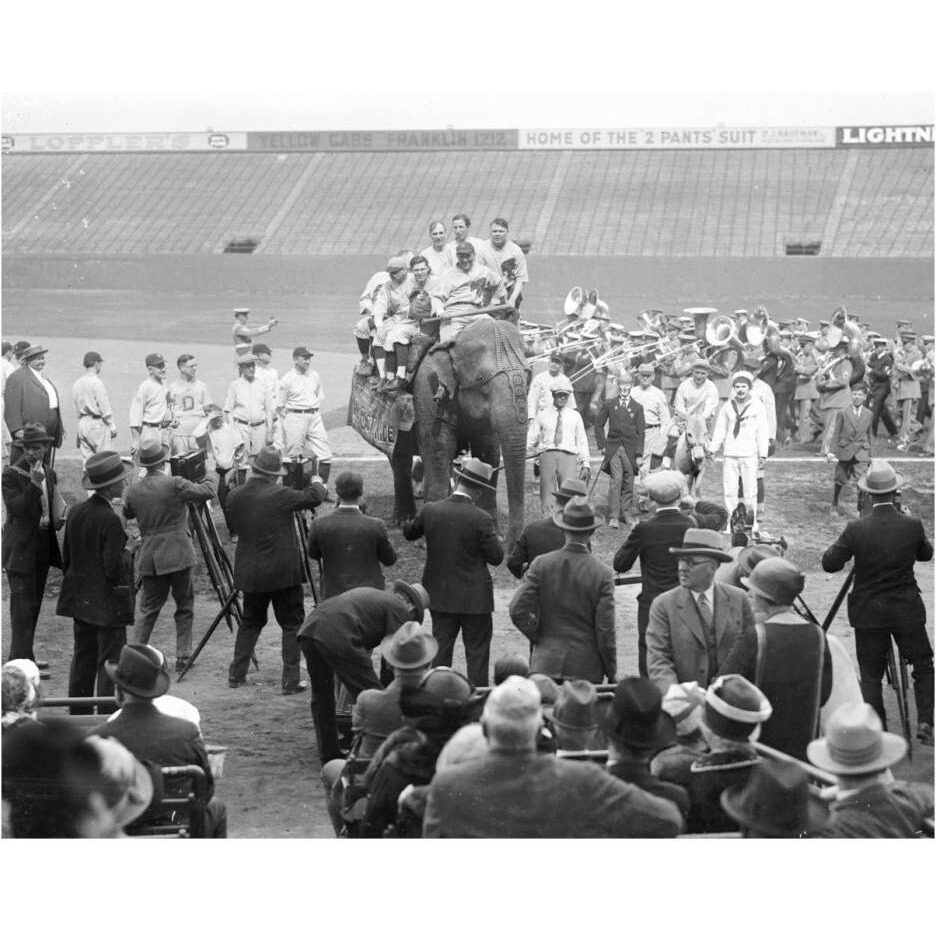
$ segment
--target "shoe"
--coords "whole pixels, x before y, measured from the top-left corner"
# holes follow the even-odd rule
[[[291,695],[304,692],[308,689],[309,685],[306,681],[301,681],[289,686],[283,686],[281,691],[283,695]]]
[[[608,527],[616,529],[620,528],[620,522],[617,518],[613,518],[608,521]]]
[[[927,723],[921,723],[918,725],[917,738],[921,744],[928,746],[934,746],[934,739],[933,726]]]
[[[386,393],[392,392],[403,389],[405,385],[403,381],[400,377],[395,376],[395,377],[389,379],[386,384],[382,389]]]
[[[40,661],[36,660],[38,661],[34,661],[37,668],[41,671],[50,670],[50,665],[48,661]]]
[[[238,688],[246,685],[247,681],[246,677],[242,677],[238,678],[229,678],[229,688]]]
[[[175,664],[175,669],[177,673],[181,673],[188,666],[190,657],[177,657]]]
[[[373,373],[374,366],[370,360],[362,360],[356,365],[355,370],[356,374],[367,377],[371,376]]]

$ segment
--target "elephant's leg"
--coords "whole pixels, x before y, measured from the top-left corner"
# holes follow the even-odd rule
[[[399,525],[415,516],[416,510],[412,479],[412,468],[415,443],[411,433],[400,433],[394,448],[394,454],[390,461],[393,474],[394,488],[394,512],[392,521],[393,525]]]

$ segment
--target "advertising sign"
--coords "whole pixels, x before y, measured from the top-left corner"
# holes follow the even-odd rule
[[[729,127],[713,127],[691,128],[549,129],[519,131],[519,149],[651,149],[655,150],[712,149],[798,148],[830,148],[835,146],[835,129],[830,127],[783,127],[777,128]]]
[[[874,126],[846,126],[837,128],[837,145],[844,148],[853,147],[868,147],[923,146],[934,147],[934,125],[928,125],[876,125]]]
[[[228,151],[247,149],[247,133],[209,132],[198,133],[176,132],[154,132],[147,133],[55,134],[20,134],[4,135],[2,139],[2,149],[4,153],[39,153],[94,152],[112,153],[141,152]]]

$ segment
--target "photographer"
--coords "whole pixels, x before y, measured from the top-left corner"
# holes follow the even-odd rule
[[[881,682],[886,669],[887,653],[892,635],[900,652],[911,663],[918,722],[917,738],[924,744],[933,746],[934,673],[932,648],[926,630],[926,611],[913,570],[915,561],[931,561],[934,551],[920,519],[904,515],[894,502],[904,479],[885,460],[872,460],[869,470],[857,485],[870,497],[871,509],[867,516],[849,522],[834,544],[827,549],[821,560],[824,572],[840,571],[850,559],[854,558],[854,585],[848,599],[848,618],[855,631],[855,645],[863,697],[875,710],[886,728]]]
[[[155,439],[142,443],[137,454],[137,464],[146,469],[146,475],[127,490],[123,511],[125,518],[137,518],[141,536],[141,544],[137,557],[137,575],[142,577],[141,594],[133,642],[148,644],[155,624],[171,590],[175,604],[176,646],[176,672],[183,670],[191,653],[194,610],[194,593],[192,571],[196,559],[188,524],[187,504],[208,502],[216,496],[216,484],[212,479],[194,483],[181,477],[166,474],[163,467],[168,455],[168,447]]]

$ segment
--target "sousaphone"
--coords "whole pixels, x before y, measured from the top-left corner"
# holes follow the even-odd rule
[[[582,287],[576,286],[569,291],[564,301],[564,312],[567,317],[578,317],[585,301],[584,291]]]
[[[709,317],[718,313],[718,309],[711,307],[691,307],[683,310],[686,315],[692,317],[694,327],[695,335],[698,340],[706,340],[706,331],[707,321]]]
[[[768,328],[771,324],[766,308],[762,306],[758,306],[749,316],[745,326],[745,342],[750,345],[757,346],[762,344],[767,334]]]

